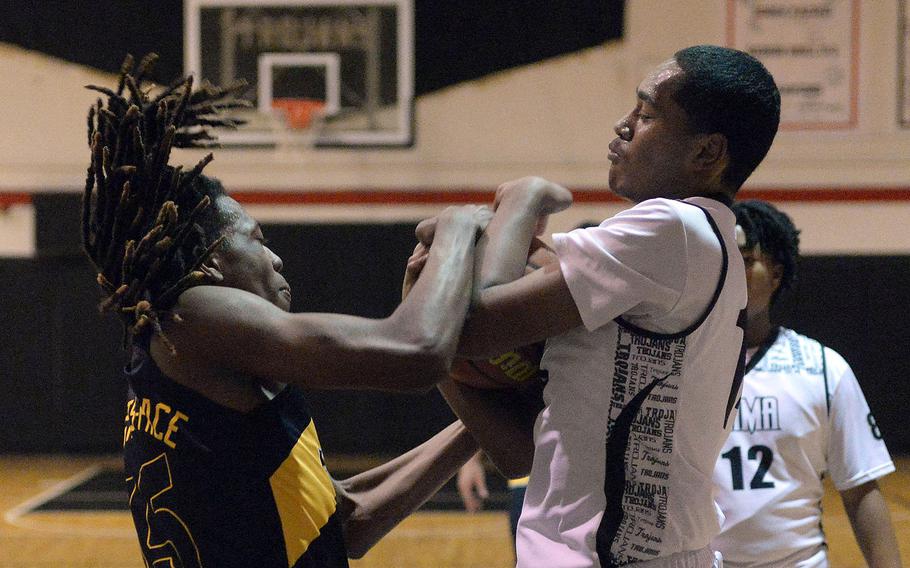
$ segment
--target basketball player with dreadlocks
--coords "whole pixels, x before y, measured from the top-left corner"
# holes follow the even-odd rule
[[[374,320],[334,314],[290,314],[290,288],[281,274],[282,260],[267,247],[259,226],[216,180],[201,174],[212,154],[188,171],[168,165],[172,147],[211,145],[207,127],[236,125],[221,112],[246,105],[235,97],[244,85],[194,88],[190,77],[157,92],[147,85],[147,75],[156,58],[150,55],[135,68],[131,57],[124,63],[117,88],[91,87],[107,96],[91,108],[88,120],[91,157],[84,198],[83,239],[105,297],[100,307],[121,317],[125,326],[125,343],[132,355],[126,370],[130,388],[123,435],[129,503],[147,566],[347,567],[347,556],[358,557],[393,526],[432,495],[478,449],[473,439],[457,422],[421,446],[383,466],[343,481],[333,481],[326,471],[316,431],[298,386],[325,388],[364,388],[409,391],[426,389],[445,376],[451,362],[469,301],[475,240],[492,213],[473,205],[443,211],[435,244],[407,298],[388,319]]]
[[[865,398],[850,367],[839,354],[815,340],[773,323],[769,312],[782,291],[791,287],[796,275],[799,235],[789,217],[764,201],[742,201],[733,206],[740,232],[740,249],[745,263],[748,294],[748,320],[745,337],[748,361],[738,415],[715,467],[714,478],[719,492],[717,500],[727,520],[714,544],[723,554],[725,566],[812,567],[828,566],[825,538],[821,524],[822,478],[829,474],[839,492],[867,564],[874,568],[900,566],[899,552],[889,513],[876,480],[895,469]]]

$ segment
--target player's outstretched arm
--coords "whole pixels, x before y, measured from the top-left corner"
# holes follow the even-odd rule
[[[178,380],[190,380],[206,394],[212,394],[205,383],[207,374],[220,381],[240,376],[320,388],[372,388],[404,391],[425,390],[446,376],[452,360],[469,301],[476,236],[490,218],[489,210],[475,206],[448,208],[440,217],[437,241],[430,252],[422,275],[407,298],[389,318],[376,320],[336,314],[296,314],[286,313],[260,297],[234,288],[200,285],[181,294],[174,311],[182,322],[168,324],[164,331],[177,348],[174,357],[153,343],[153,355],[165,372]]]
[[[885,499],[881,493],[877,481],[873,480],[853,488],[842,491],[841,496],[859,546],[867,563],[870,568],[898,568],[902,566],[898,544]]]
[[[349,557],[360,558],[379,540],[402,520],[416,510],[438,491],[478,449],[477,444],[461,423],[457,421],[423,444],[381,466],[344,480],[336,481],[338,509],[343,519],[344,534]]]

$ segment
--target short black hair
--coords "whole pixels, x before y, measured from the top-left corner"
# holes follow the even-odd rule
[[[778,130],[780,115],[780,93],[772,76],[760,61],[743,51],[711,45],[700,45],[682,49],[673,55],[683,73],[673,98],[686,111],[696,131],[707,133],[721,133],[726,137],[731,160],[724,174],[724,181],[737,191],[766,155]]]
[[[797,277],[797,265],[799,254],[799,233],[790,217],[769,203],[759,200],[736,201],[732,207],[738,225],[742,228],[746,238],[745,246],[750,249],[759,244],[762,251],[770,255],[774,262],[782,268],[782,274],[780,284],[771,299],[772,306],[781,291],[791,288]]]

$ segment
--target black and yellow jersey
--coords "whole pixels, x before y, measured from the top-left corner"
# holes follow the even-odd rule
[[[139,348],[126,372],[130,386],[123,436],[126,480],[131,511],[147,566],[192,567],[331,568],[348,566],[332,482],[326,470],[317,434],[301,392],[290,385],[271,400],[250,413],[240,413],[217,404],[165,376],[145,351]]]

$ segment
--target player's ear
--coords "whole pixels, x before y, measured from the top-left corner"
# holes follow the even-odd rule
[[[694,160],[694,164],[697,169],[703,171],[715,170],[723,172],[729,160],[728,152],[727,137],[720,133],[711,133],[699,135]]]
[[[221,283],[224,279],[223,266],[223,262],[217,251],[204,262],[200,265],[199,270],[206,274],[210,281],[216,283]]]

